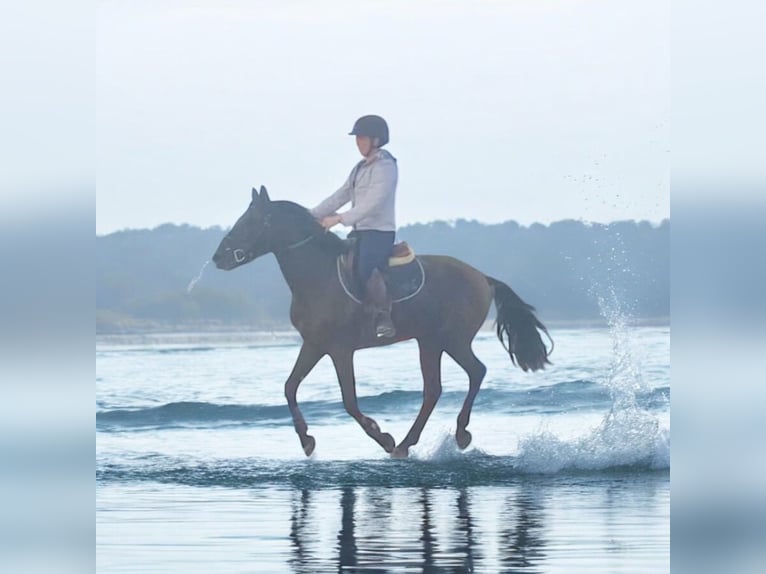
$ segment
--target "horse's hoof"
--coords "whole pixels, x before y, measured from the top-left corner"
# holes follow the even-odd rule
[[[456,441],[459,448],[463,450],[469,446],[472,440],[472,436],[470,432],[466,430],[457,431],[456,436]]]
[[[395,448],[391,453],[391,458],[400,459],[404,459],[408,458],[408,447],[400,445]]]
[[[311,456],[315,448],[316,442],[313,436],[307,435],[305,439],[301,441],[304,452],[307,457]]]
[[[395,445],[395,440],[391,434],[387,433],[382,433],[381,438],[381,444],[387,453],[393,453]]]

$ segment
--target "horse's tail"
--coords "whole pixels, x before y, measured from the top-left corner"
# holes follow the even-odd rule
[[[548,358],[553,350],[553,341],[546,328],[536,317],[534,307],[526,303],[506,284],[487,275],[487,279],[494,291],[494,299],[497,311],[496,324],[497,335],[503,346],[509,354],[514,365],[518,365],[523,371],[544,369],[546,364],[550,364]],[[552,349],[548,350],[537,329],[545,333],[551,344]]]

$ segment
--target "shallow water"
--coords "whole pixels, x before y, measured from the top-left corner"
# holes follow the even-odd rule
[[[297,397],[318,447],[311,459],[304,458],[283,398],[282,385],[297,355],[299,339],[292,333],[224,339],[177,335],[167,341],[100,341],[97,345],[97,560],[99,572],[323,572],[327,571],[402,572],[661,572],[669,568],[669,428],[670,396],[669,329],[616,327],[611,329],[563,330],[552,333],[557,343],[553,366],[541,373],[526,374],[513,367],[493,333],[480,333],[473,348],[489,369],[469,426],[475,440],[466,452],[459,452],[454,443],[455,418],[468,388],[465,374],[447,358],[443,362],[444,393],[409,460],[391,460],[344,411],[330,362],[325,358],[302,384]],[[358,391],[361,409],[399,440],[406,434],[421,404],[417,346],[409,343],[357,353]]]

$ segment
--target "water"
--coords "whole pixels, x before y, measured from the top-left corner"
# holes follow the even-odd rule
[[[467,377],[448,357],[443,360],[443,394],[409,460],[391,460],[345,412],[330,361],[325,358],[301,385],[297,397],[318,447],[310,460],[304,457],[284,401],[283,384],[299,351],[296,333],[254,333],[228,337],[186,334],[163,338],[100,339],[97,345],[97,560],[99,572],[572,572],[661,572],[669,569],[669,458],[670,396],[669,329],[634,327],[615,320],[607,329],[551,330],[556,342],[555,364],[542,373],[526,374],[513,366],[492,332],[480,333],[473,348],[489,369],[469,424],[474,441],[467,451],[459,453],[454,442],[455,419],[467,390]],[[417,344],[408,342],[391,347],[358,352],[356,362],[360,408],[399,440],[406,434],[421,405]]]
[[[197,276],[191,280],[187,287],[187,294],[190,294],[196,285],[201,279],[207,266],[208,266],[211,260],[207,260],[203,265],[200,270]]]

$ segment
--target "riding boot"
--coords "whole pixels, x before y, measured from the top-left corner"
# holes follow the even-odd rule
[[[381,338],[385,337],[389,338],[395,336],[396,331],[391,319],[391,307],[392,303],[382,273],[376,268],[366,283],[366,303],[372,310],[374,320],[376,337]]]

